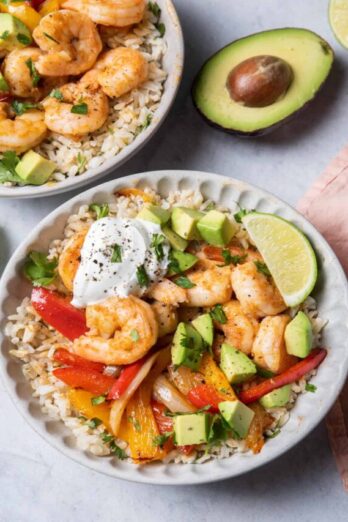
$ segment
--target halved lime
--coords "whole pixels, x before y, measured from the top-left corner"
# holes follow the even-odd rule
[[[346,48],[348,48],[348,0],[330,0],[329,9],[329,19],[331,27],[338,41]]]
[[[317,263],[315,254],[309,241],[299,229],[289,222],[273,214],[251,212],[243,217],[242,221],[253,241],[263,257],[268,268],[287,306],[296,306],[303,302],[313,289],[317,279]]]

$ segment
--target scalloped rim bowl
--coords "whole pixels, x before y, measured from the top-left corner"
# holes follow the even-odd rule
[[[183,35],[179,19],[174,6],[172,0],[156,0],[162,10],[162,20],[166,27],[165,40],[168,47],[163,59],[165,70],[169,73],[164,85],[164,91],[158,107],[148,128],[139,134],[132,143],[125,147],[120,153],[104,162],[101,166],[87,171],[81,175],[68,178],[53,185],[47,183],[41,186],[5,187],[0,184],[0,197],[7,198],[28,198],[54,195],[84,186],[116,169],[126,162],[144,146],[158,130],[165,119],[174,101],[181,82],[184,59],[184,44]]]
[[[210,482],[239,475],[268,462],[291,448],[307,435],[321,420],[332,406],[344,383],[348,369],[348,293],[346,277],[334,253],[319,233],[299,214],[289,206],[266,192],[243,182],[217,175],[201,172],[172,170],[143,173],[111,181],[88,190],[66,202],[46,217],[17,249],[10,260],[3,274],[0,285],[1,323],[0,339],[2,356],[0,365],[6,387],[17,408],[33,428],[48,442],[67,456],[92,469],[118,478],[145,483],[182,485]],[[317,252],[321,275],[317,284],[316,294],[320,316],[330,321],[325,329],[323,342],[330,352],[312,381],[318,388],[315,394],[308,393],[299,397],[287,423],[278,437],[268,440],[260,454],[236,454],[227,459],[215,460],[202,464],[166,464],[158,463],[145,466],[138,466],[109,457],[95,457],[76,448],[73,435],[61,421],[52,420],[41,412],[37,399],[33,398],[31,388],[22,374],[21,366],[9,356],[10,343],[2,333],[7,316],[14,312],[16,307],[30,291],[30,284],[24,280],[20,273],[24,257],[29,249],[47,249],[52,239],[61,237],[67,218],[84,203],[112,201],[114,191],[127,186],[141,187],[150,186],[165,197],[171,190],[200,189],[204,196],[228,207],[231,202],[237,202],[243,207],[276,213],[301,228],[310,239]]]

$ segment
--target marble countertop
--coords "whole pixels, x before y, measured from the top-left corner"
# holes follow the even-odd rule
[[[175,0],[184,29],[186,44],[186,63],[184,79],[175,106],[161,130],[142,152],[107,179],[141,171],[169,168],[206,170],[245,180],[265,188],[291,204],[296,202],[333,157],[347,141],[348,97],[348,53],[337,44],[329,28],[327,17],[327,0],[242,0]],[[0,522],[32,522],[119,521],[123,522],[173,520],[196,522],[208,520],[216,521],[226,518],[231,521],[320,522],[331,520],[342,522],[347,520],[348,496],[343,492],[328,443],[325,426],[321,425],[296,447],[272,463],[245,476],[219,483],[194,487],[169,487],[165,488],[127,483],[95,473],[65,458],[35,434],[16,411],[0,382],[0,417],[3,427],[0,432]],[[260,30],[285,26],[307,27],[319,33],[333,45],[337,57],[332,75],[312,106],[287,126],[266,137],[246,140],[234,138],[206,126],[193,109],[189,94],[192,79],[204,59],[229,41]],[[17,245],[41,218],[77,192],[44,199],[0,201],[0,272]]]

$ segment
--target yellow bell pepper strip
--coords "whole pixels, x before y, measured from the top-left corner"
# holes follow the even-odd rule
[[[58,0],[44,0],[42,3],[42,0],[36,0],[36,2],[40,2],[39,7],[35,7],[39,12],[42,17],[43,17],[52,12],[56,11],[60,9],[60,1]]]
[[[80,415],[87,417],[89,419],[95,418],[99,418],[103,423],[108,431],[112,431],[109,423],[110,409],[110,405],[106,402],[97,405],[93,405],[91,401],[95,396],[91,393],[87,391],[74,389],[70,389],[68,392],[68,398],[70,402],[72,409],[76,411]]]
[[[219,394],[223,399],[221,400],[236,400],[237,397],[228,380],[222,370],[218,366],[213,358],[209,353],[205,353],[202,359],[199,371],[204,377],[206,385],[211,385]]]
[[[32,31],[33,31],[40,21],[41,17],[39,13],[32,7],[26,2],[16,2],[7,4],[0,3],[0,12],[7,13],[11,14],[20,20]]]
[[[270,427],[274,420],[261,405],[257,403],[253,403],[248,407],[253,410],[255,414],[251,423],[248,434],[245,440],[247,447],[255,454],[260,452],[264,444],[264,433],[266,429]]]
[[[133,188],[126,188],[118,190],[115,194],[117,196],[122,196],[129,197],[133,195],[134,196],[140,196],[143,200],[145,202],[153,203],[155,198],[141,189]]]
[[[138,463],[155,460],[160,460],[165,456],[167,452],[166,448],[156,445],[156,439],[160,434],[154,415],[151,403],[153,384],[156,379],[160,374],[169,364],[171,357],[169,347],[160,352],[156,361],[150,373],[135,393],[128,403],[126,410],[127,426],[127,438],[131,453],[131,457]]]

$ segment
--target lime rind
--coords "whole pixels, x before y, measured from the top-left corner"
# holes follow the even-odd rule
[[[329,7],[329,22],[332,30],[337,40],[344,48],[348,49],[348,2],[345,0],[330,0]]]
[[[280,292],[286,304],[290,307],[298,306],[308,297],[313,290],[317,280],[318,270],[316,255],[308,239],[298,227],[283,218],[275,215],[258,212],[250,212],[242,218],[243,224],[265,261]],[[287,244],[281,241],[273,243],[271,236],[265,241],[255,229],[255,223],[258,223],[258,227],[267,226],[269,231],[272,231],[272,222],[273,228],[284,232],[284,236],[293,241],[301,255],[297,256],[291,255],[291,241]],[[303,281],[300,287],[290,292],[286,289],[284,282],[298,279],[298,275],[303,273]],[[303,266],[307,266],[307,271],[301,270]]]

